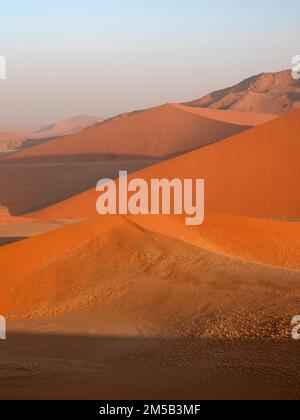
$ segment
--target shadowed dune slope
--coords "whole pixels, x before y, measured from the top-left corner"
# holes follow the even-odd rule
[[[150,230],[142,226],[139,218],[129,219],[125,217],[109,216],[67,227],[0,248],[0,304],[2,313],[16,319],[56,315],[80,309],[104,308],[112,314],[120,312],[129,317],[137,316],[153,321],[157,315],[185,317],[192,323],[191,312],[195,315],[203,303],[212,305],[209,311],[203,307],[203,315],[207,315],[223,306],[232,308],[232,293],[243,296],[241,303],[244,311],[252,310],[251,304],[263,293],[270,296],[263,302],[267,306],[270,298],[274,305],[274,293],[292,292],[299,275],[300,264],[299,255],[299,224],[296,224],[292,236],[290,225],[286,223],[270,226],[269,222],[219,217],[209,218],[203,227],[183,240],[175,239],[173,229],[176,224],[162,227],[160,218],[154,220]],[[232,235],[231,254],[235,246],[240,257],[244,255],[245,247],[243,243],[246,239],[252,251],[251,259],[264,259],[273,265],[284,265],[295,270],[286,270],[234,259],[205,250],[202,246],[214,241],[213,248],[218,241],[225,248],[228,235]],[[289,257],[290,249],[298,242],[298,253]],[[255,294],[244,293],[245,283]],[[264,251],[256,250],[256,245],[263,247]],[[213,234],[217,229],[219,235],[216,239]],[[233,224],[236,228],[230,233]],[[179,234],[183,229],[176,228]],[[292,296],[285,294],[286,299]]]
[[[105,157],[118,157],[122,156],[135,157],[165,157],[198,148],[225,138],[245,130],[259,123],[269,121],[273,116],[258,116],[257,121],[251,116],[240,116],[233,114],[213,111],[210,116],[208,110],[196,111],[192,108],[178,105],[167,104],[159,107],[111,120],[87,129],[80,133],[68,136],[21,151],[4,158],[3,161],[45,161],[53,159],[59,160],[82,159],[97,159]]]
[[[221,213],[255,217],[278,218],[300,218],[300,191],[297,183],[300,178],[300,166],[299,162],[300,150],[300,111],[294,111],[273,121],[217,143],[146,169],[131,175],[131,177],[141,177],[147,180],[154,178],[188,178],[205,179],[205,205],[206,213]],[[32,214],[33,217],[51,218],[72,217],[91,217],[96,215],[96,201],[99,194],[93,189]]]

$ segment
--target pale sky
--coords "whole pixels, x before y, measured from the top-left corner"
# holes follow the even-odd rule
[[[80,114],[87,114],[106,117],[120,113],[161,104],[196,99],[214,90],[232,85],[247,77],[266,71],[276,71],[290,68],[292,56],[300,53],[300,0],[254,0],[250,1],[228,0],[154,0],[150,1],[132,0],[11,0],[0,5],[0,54],[7,58],[7,80],[0,80],[0,123],[32,123],[45,124]]]

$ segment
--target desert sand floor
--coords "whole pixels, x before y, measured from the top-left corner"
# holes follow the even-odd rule
[[[153,231],[124,218],[115,218],[69,226],[26,241],[3,247],[0,253],[2,305],[7,302],[8,340],[0,343],[0,398],[18,398],[123,399],[132,398],[171,399],[175,398],[220,399],[300,398],[299,355],[299,343],[291,339],[291,318],[299,312],[300,280],[299,267],[291,269],[224,255]],[[11,260],[21,252],[24,257],[20,265],[12,270]],[[7,261],[10,266],[8,272],[2,261]]]
[[[165,399],[300,399],[299,360],[299,344],[295,344],[290,341],[264,340],[219,340],[184,338],[138,337],[75,335],[26,333],[10,334],[9,342],[1,347],[0,399]]]

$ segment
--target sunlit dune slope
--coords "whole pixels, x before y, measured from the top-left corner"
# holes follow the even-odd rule
[[[209,214],[202,225],[194,227],[185,226],[184,218],[177,216],[131,216],[129,217],[141,226],[167,236],[214,252],[233,257],[275,266],[297,269],[300,269],[300,222],[286,222],[275,220],[260,219],[236,216],[216,214]]]
[[[163,235],[144,228],[135,220],[117,216],[103,218],[68,227],[1,248],[0,253],[0,299],[1,313],[15,319],[48,317],[76,312],[81,316],[91,312],[92,319],[111,320],[122,319],[127,328],[131,325],[150,334],[152,330],[166,334],[199,334],[203,336],[233,337],[269,334],[265,325],[272,320],[277,322],[277,329],[271,333],[280,335],[278,320],[294,312],[299,294],[299,271],[282,269],[231,258],[208,251],[199,246],[192,246],[185,241],[168,237],[163,229]],[[282,226],[273,235],[271,239],[266,236],[264,242],[265,251],[270,243],[276,242],[281,250],[281,256],[274,254],[274,263],[281,262],[293,243],[293,236],[288,243],[289,228]],[[257,326],[255,330],[249,330],[249,314],[255,315]],[[227,222],[213,218],[211,222],[213,230],[215,222],[222,225]],[[244,233],[239,241],[248,240],[250,236]],[[300,264],[299,257],[293,261],[293,266]],[[208,240],[207,231],[204,236],[204,241]],[[205,229],[210,230],[210,221]],[[280,306],[274,304],[278,300]]]
[[[273,114],[260,113],[250,112],[243,112],[231,110],[221,110],[212,108],[208,108],[194,107],[181,104],[171,104],[176,108],[186,112],[193,113],[200,116],[207,118],[225,122],[231,124],[251,126],[254,127],[268,122],[278,117],[277,115]]]
[[[206,213],[221,213],[255,217],[278,218],[300,218],[300,191],[297,183],[300,178],[300,166],[299,162],[300,150],[300,111],[294,111],[275,120],[217,143],[135,173],[132,177],[141,177],[147,180],[154,178],[194,178],[205,179],[205,207]],[[35,217],[91,217],[96,215],[96,201],[99,194],[93,189],[72,198],[32,214]]]
[[[6,162],[18,160],[19,161],[43,161],[52,160],[89,159],[93,160],[106,157],[108,158],[124,156],[131,157],[164,157],[201,147],[245,130],[259,123],[270,120],[271,116],[240,116],[236,113],[225,112],[212,110],[210,115],[209,109],[202,111],[179,105],[168,104],[159,107],[128,115],[124,117],[111,120],[85,130],[77,134],[65,137],[32,147],[27,150],[21,151],[4,158]]]

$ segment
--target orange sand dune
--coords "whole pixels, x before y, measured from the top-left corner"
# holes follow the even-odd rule
[[[141,226],[175,239],[218,253],[240,259],[257,262],[270,265],[296,269],[300,269],[300,222],[289,222],[225,215],[209,214],[203,225],[196,227],[189,227],[185,226],[184,217],[174,216],[130,216],[130,218]]]
[[[164,157],[201,147],[245,130],[258,123],[268,121],[272,116],[257,117],[257,121],[251,116],[241,116],[234,114],[211,111],[211,117],[208,110],[196,111],[192,108],[169,104],[145,111],[132,114],[122,118],[113,119],[109,121],[87,129],[80,133],[35,146],[27,150],[19,152],[5,158],[5,161],[18,160],[39,160],[44,161],[48,159],[64,160],[89,158],[94,159],[105,156],[125,156],[136,157],[140,156],[153,157]]]
[[[160,398],[222,398],[299,397],[299,379],[295,346],[291,339],[291,320],[299,309],[300,283],[300,223],[210,213],[214,211],[270,217],[299,217],[299,131],[300,111],[188,154],[134,174],[145,178],[202,177],[206,179],[206,202],[207,213],[205,223],[199,227],[187,228],[182,217],[168,216],[99,216],[79,224],[68,226],[0,248],[0,313],[8,317],[9,339],[0,349],[3,368],[0,383],[6,397],[56,395],[74,398],[90,398],[95,392],[110,399],[127,397]],[[36,218],[91,217],[95,215],[96,192],[92,190],[31,215]],[[203,117],[172,106],[172,111],[196,120]],[[238,390],[233,386],[237,383],[242,384]]]
[[[297,359],[297,347],[291,338],[291,319],[298,312],[300,291],[299,224],[295,224],[295,231],[291,236],[289,223],[268,222],[210,215],[204,227],[188,232],[179,225],[181,221],[157,218],[122,218],[117,216],[102,218],[63,228],[53,232],[0,248],[0,313],[8,317],[8,339],[0,348],[2,371],[0,382],[2,398],[65,398],[69,399],[130,398],[184,398],[205,399],[218,397],[224,399],[299,398],[299,379]],[[201,247],[200,243],[225,246],[227,239],[231,239],[232,251],[240,246],[239,258],[244,253],[246,240],[248,249],[258,257],[280,265],[287,258],[286,268],[263,265],[218,254]],[[298,254],[292,262],[294,269],[288,266],[289,251],[298,245]],[[241,391],[235,387],[235,383],[242,383]],[[263,248],[263,252],[254,249],[257,245]]]
[[[154,178],[202,178],[206,180],[205,201],[206,213],[222,213],[256,217],[279,218],[300,218],[300,195],[298,185],[300,174],[299,156],[300,152],[300,111],[295,111],[273,121],[217,143],[146,169],[131,176],[147,179]],[[68,217],[91,217],[97,214],[95,204],[98,196],[94,188],[62,202],[32,214],[33,217],[59,218]]]
[[[160,218],[155,218],[150,221],[150,230],[141,225],[149,224],[148,219],[109,216],[67,227],[0,248],[0,285],[1,291],[0,304],[2,312],[14,318],[20,318],[30,315],[53,315],[95,305],[108,305],[108,309],[114,310],[116,302],[125,304],[127,315],[139,307],[138,300],[133,304],[135,298],[147,295],[147,306],[144,310],[156,313],[160,293],[174,288],[170,299],[174,301],[169,309],[173,314],[179,309],[182,287],[193,291],[198,283],[188,271],[190,265],[203,276],[219,276],[219,293],[228,293],[221,286],[224,278],[236,268],[235,281],[240,281],[245,277],[263,278],[270,269],[250,263],[242,263],[224,256],[205,251],[202,247],[221,248],[229,253],[274,265],[282,265],[288,268],[300,270],[300,255],[299,251],[300,223],[292,227],[289,223],[269,222],[215,216],[209,217],[205,225],[194,232],[186,232],[179,226],[177,221],[165,224]],[[273,287],[276,278],[289,277],[288,271],[281,271],[278,267],[277,272],[269,271],[273,278],[268,287]],[[146,281],[135,286],[131,298],[128,294],[134,278]],[[165,275],[170,284],[167,290],[161,280]],[[157,278],[155,282],[150,271],[161,270]],[[291,281],[299,277],[299,271],[295,272],[291,271]],[[206,287],[203,283],[200,290],[212,289],[209,281]],[[176,287],[177,274],[182,274],[182,279]],[[280,287],[288,288],[288,282]],[[146,280],[149,274],[151,279],[150,283]],[[275,286],[276,294],[280,283]],[[230,244],[226,243],[230,236]],[[130,303],[134,306],[129,310]],[[263,249],[257,250],[257,245]]]
[[[252,126],[254,127],[268,122],[278,117],[277,115],[273,114],[260,113],[250,112],[243,112],[231,110],[221,110],[210,108],[193,107],[181,104],[172,104],[172,106],[187,112],[193,113],[200,116],[207,118],[214,119],[218,121],[222,121],[227,123],[241,125]]]

